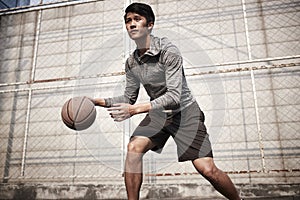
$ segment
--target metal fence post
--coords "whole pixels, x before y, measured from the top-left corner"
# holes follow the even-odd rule
[[[25,174],[26,157],[27,147],[28,137],[29,131],[30,115],[31,109],[32,93],[31,84],[34,82],[35,78],[35,73],[37,62],[38,47],[39,43],[39,39],[41,24],[42,13],[42,9],[41,8],[38,12],[37,20],[36,25],[34,47],[32,67],[31,72],[30,83],[28,89],[29,93],[28,94],[27,111],[25,123],[25,129],[24,138],[22,155],[21,168],[21,176],[23,177]]]
[[[262,171],[265,172],[265,163],[264,150],[264,146],[262,140],[262,135],[260,123],[260,117],[258,108],[258,104],[256,91],[255,78],[253,68],[251,67],[250,71],[251,75],[252,89],[254,101],[255,111],[256,117],[256,121],[258,137],[259,146],[260,150],[262,167]],[[251,62],[252,59],[252,54],[250,41],[249,34],[248,24],[247,17],[246,4],[245,0],[242,0],[243,16],[244,24],[245,28],[246,42],[247,44],[248,58]]]

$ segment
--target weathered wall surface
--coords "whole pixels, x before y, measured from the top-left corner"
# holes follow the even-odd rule
[[[1,185],[1,195],[0,199],[21,199],[25,200],[44,199],[85,199],[89,200],[104,199],[126,199],[126,188],[122,185],[60,185]],[[223,199],[210,185],[184,184],[171,184],[167,185],[163,184],[150,185],[146,184],[141,191],[141,199],[168,199],[172,200],[181,199]],[[300,199],[299,184],[282,185],[280,184],[256,184],[252,185],[246,184],[248,185],[239,185],[241,195],[248,200],[260,199],[264,200],[268,199],[277,200],[295,200]]]

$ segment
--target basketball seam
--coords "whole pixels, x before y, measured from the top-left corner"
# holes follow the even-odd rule
[[[89,126],[93,124],[94,120],[92,121],[89,120],[91,119],[86,118],[82,120],[81,121],[76,123],[77,127],[80,126],[84,125],[85,124],[89,124]],[[91,112],[91,114],[89,114],[89,116],[94,115],[96,115],[96,113],[94,114],[94,112]]]
[[[84,101],[84,97],[82,100],[81,98],[81,101],[78,107],[79,109],[78,108],[75,116],[74,119],[74,128],[75,126],[75,122],[78,123],[77,120],[77,118],[81,110],[82,105]]]
[[[68,102],[67,107],[67,114],[69,118],[70,118],[72,123],[72,127],[75,127],[75,120],[71,118],[70,114],[69,110],[70,111],[69,109],[69,105],[71,101],[71,98]]]
[[[92,109],[91,110],[88,114],[87,116],[89,116],[94,110],[94,108]],[[83,120],[76,122],[79,123],[80,123],[86,120],[86,118],[83,119]],[[81,105],[82,105],[84,100],[86,99],[84,97],[83,100],[81,103],[80,107],[81,109]],[[79,114],[80,109],[78,112]],[[76,117],[77,117],[77,116],[76,115]]]

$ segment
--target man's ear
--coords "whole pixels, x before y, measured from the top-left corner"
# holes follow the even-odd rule
[[[148,25],[148,30],[151,32],[153,28],[154,24],[153,22],[149,22]]]

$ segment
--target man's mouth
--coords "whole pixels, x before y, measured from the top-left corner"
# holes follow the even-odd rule
[[[137,33],[139,31],[137,30],[131,30],[130,33],[132,34],[133,33]]]

